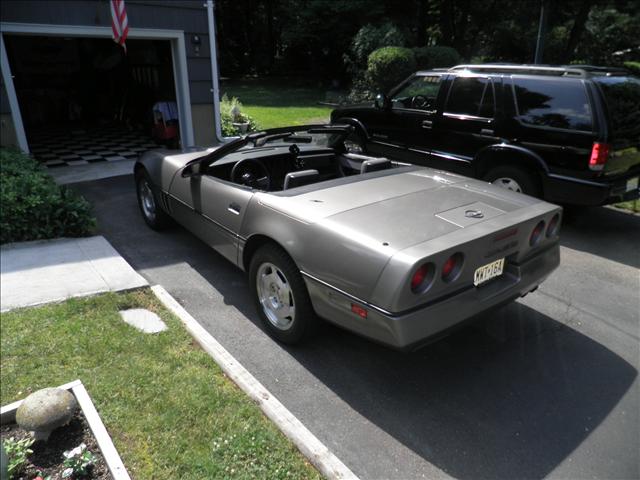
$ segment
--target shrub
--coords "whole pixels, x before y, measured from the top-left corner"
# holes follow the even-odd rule
[[[402,47],[383,47],[371,53],[368,59],[368,66],[366,75],[369,85],[372,90],[382,91],[386,92],[416,70],[416,63],[414,54],[411,49]]]
[[[95,222],[89,203],[76,193],[64,187],[59,187],[36,161],[18,151],[0,148],[0,243],[54,238],[63,236],[76,237],[89,235],[95,226]]]
[[[430,46],[428,47],[418,47],[413,49],[416,60],[417,68],[427,70],[427,69],[451,67],[461,63],[461,58],[458,52],[453,47],[439,46]]]
[[[242,112],[242,103],[234,96],[230,100],[226,94],[224,94],[220,102],[220,111],[222,135],[226,137],[238,136],[240,133],[232,123],[242,123],[249,122],[247,132],[258,131],[259,127],[256,121],[248,115]]]
[[[352,86],[347,99],[351,102],[359,102],[368,99],[373,98],[377,92],[371,89],[366,74],[368,58],[373,51],[383,47],[392,46],[402,47],[406,45],[406,40],[405,36],[399,28],[391,23],[388,22],[378,26],[369,24],[362,27],[352,39],[348,52],[343,58],[348,73],[350,74]]]
[[[379,26],[369,24],[362,27],[353,38],[348,51],[344,58],[347,69],[350,73],[355,74],[366,70],[368,57],[375,50],[387,46],[396,46],[400,47],[405,46],[406,40],[402,32],[394,25],[389,22]]]

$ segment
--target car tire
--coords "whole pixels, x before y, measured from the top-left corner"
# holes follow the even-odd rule
[[[151,228],[158,231],[163,230],[169,227],[173,224],[173,220],[160,206],[156,192],[149,175],[144,169],[136,174],[136,191],[138,203],[142,216],[146,224]]]
[[[302,342],[315,334],[318,328],[320,321],[313,309],[307,289],[301,274],[291,257],[279,247],[273,244],[268,244],[259,248],[251,259],[249,271],[250,287],[258,313],[268,333],[278,341],[288,344],[294,344]]]
[[[484,180],[501,187],[515,192],[522,193],[532,196],[539,197],[541,192],[539,181],[535,172],[521,168],[507,165],[503,165],[491,168],[484,177]]]

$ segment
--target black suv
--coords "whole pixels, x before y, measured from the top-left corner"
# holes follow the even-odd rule
[[[332,123],[349,123],[357,127],[352,144],[354,150],[362,149],[412,163],[451,171],[497,183],[509,189],[541,197],[557,203],[580,205],[600,205],[639,197],[638,180],[640,176],[640,80],[625,70],[588,66],[551,67],[518,65],[460,65],[447,70],[417,72],[387,94],[379,94],[374,104],[346,106],[332,111]]]

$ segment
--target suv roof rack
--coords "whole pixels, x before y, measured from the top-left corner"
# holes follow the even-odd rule
[[[449,71],[470,70],[477,72],[514,73],[519,73],[537,75],[560,76],[583,77],[587,77],[591,75],[620,75],[629,73],[626,69],[617,67],[607,67],[588,65],[563,65],[559,66],[545,65],[541,65],[498,63],[493,64],[468,64],[458,65],[450,68]]]
[[[458,65],[450,68],[450,70],[470,70],[478,72],[514,73],[518,73],[557,76],[587,77],[587,73],[584,69],[562,66],[537,65],[519,64],[466,64],[464,65]]]

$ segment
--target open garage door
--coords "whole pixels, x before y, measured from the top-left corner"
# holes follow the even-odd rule
[[[107,38],[18,35],[5,35],[4,38],[16,93],[28,142],[33,155],[48,166],[70,165],[135,158],[145,151],[163,144],[170,147],[178,147],[180,143],[180,132],[171,44],[169,40],[134,39],[127,42],[127,52]]]

